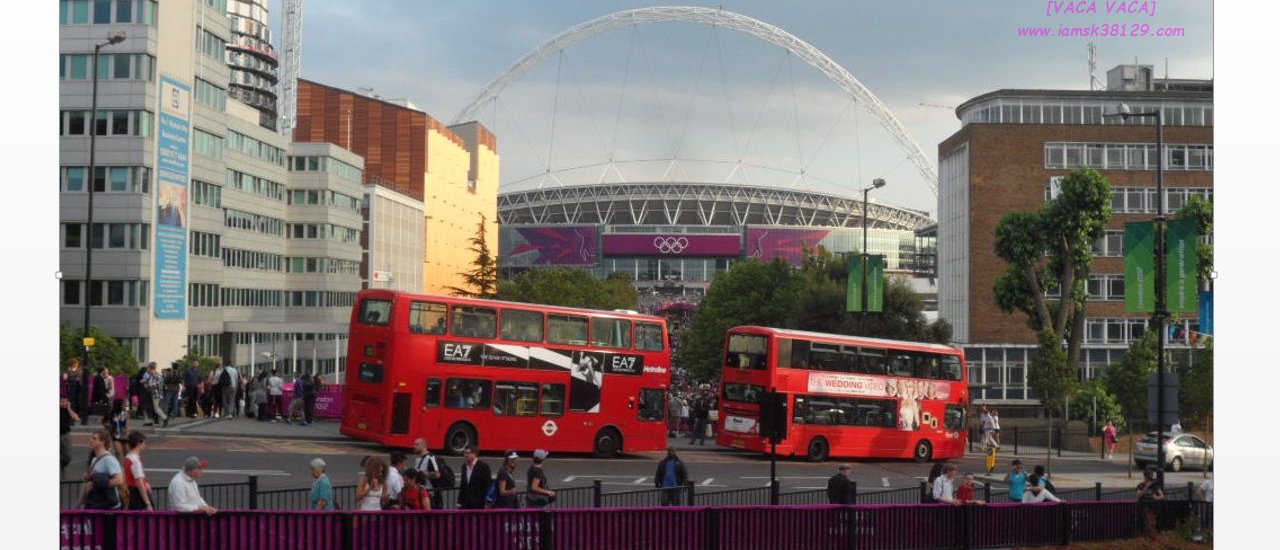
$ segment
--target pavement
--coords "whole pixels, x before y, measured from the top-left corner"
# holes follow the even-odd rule
[[[317,421],[305,426],[296,422],[292,424],[274,421],[266,421],[260,422],[252,418],[239,417],[231,419],[223,418],[173,418],[166,428],[159,425],[145,426],[142,419],[129,419],[129,430],[141,430],[149,435],[174,436],[210,436],[309,441],[351,442],[353,440],[339,433],[340,422],[336,421]],[[87,433],[100,429],[95,417],[87,426],[73,425],[73,431]]]

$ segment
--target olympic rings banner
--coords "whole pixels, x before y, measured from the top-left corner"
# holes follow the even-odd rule
[[[718,256],[738,257],[741,253],[741,237],[736,234],[631,234],[607,234],[603,236],[603,251],[606,256],[667,256],[671,257],[688,256],[695,257]]]

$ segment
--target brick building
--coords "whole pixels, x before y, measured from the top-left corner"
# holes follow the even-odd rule
[[[954,340],[966,349],[975,402],[1035,405],[1035,394],[1026,387],[1027,367],[1035,352],[1035,336],[1022,313],[1006,315],[996,306],[993,285],[1007,265],[994,254],[995,228],[1008,212],[1036,209],[1051,196],[1053,181],[1080,167],[1095,168],[1109,180],[1113,191],[1113,215],[1105,236],[1094,243],[1095,262],[1088,282],[1089,298],[1080,367],[1082,379],[1094,378],[1123,355],[1130,342],[1146,330],[1147,316],[1124,313],[1123,226],[1128,222],[1150,219],[1157,213],[1155,123],[1140,119],[1101,118],[1124,102],[1136,113],[1161,108],[1164,119],[1166,213],[1175,213],[1192,196],[1213,197],[1213,101],[1211,81],[1169,81],[1179,85],[1159,86],[1165,81],[1149,79],[1126,88],[1102,91],[1042,90],[998,90],[969,99],[955,110],[963,126],[939,145],[939,214],[938,241],[939,313],[954,326]],[[1185,315],[1173,322],[1182,328],[1168,345],[1185,354],[1199,320]]]

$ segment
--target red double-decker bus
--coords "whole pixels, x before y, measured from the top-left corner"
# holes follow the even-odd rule
[[[432,448],[458,454],[469,444],[483,450],[531,450],[537,448],[565,452],[593,452],[604,458],[622,452],[661,450],[666,448],[665,412],[670,378],[670,360],[664,319],[627,312],[610,312],[486,300],[420,295],[373,289],[359,292],[351,320],[342,434],[390,446],[410,447],[415,438],[424,437]]]
[[[749,326],[732,328],[727,334],[722,375],[719,445],[769,453],[768,441],[759,436],[759,395],[771,390],[786,395],[788,436],[776,446],[779,454],[821,461],[829,457],[912,458],[919,461],[963,456],[966,442],[965,413],[968,402],[967,374],[962,350],[950,346]]]

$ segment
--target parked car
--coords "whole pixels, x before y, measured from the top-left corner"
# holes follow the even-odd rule
[[[1174,435],[1165,433],[1165,458],[1167,470],[1177,472],[1185,468],[1212,469],[1213,463],[1213,448],[1201,438],[1193,434],[1185,433]],[[1150,432],[1136,444],[1134,452],[1134,461],[1139,467],[1157,462],[1157,432]]]

